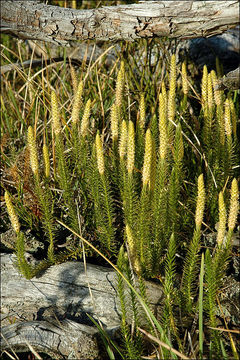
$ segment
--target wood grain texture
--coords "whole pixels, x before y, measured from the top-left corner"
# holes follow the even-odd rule
[[[239,67],[232,71],[226,74],[227,75],[218,80],[218,83],[215,88],[218,90],[223,90],[227,89],[236,90],[240,89],[240,65]]]
[[[30,321],[18,322],[14,324],[2,327],[1,332],[2,337],[1,342],[1,351],[13,349],[16,352],[25,352],[29,350],[28,343],[35,351],[46,353],[54,359],[61,359],[96,360],[101,359],[98,346],[97,330],[92,327],[74,322],[70,320],[66,320],[60,323],[52,320],[50,321]]]
[[[39,351],[45,351],[50,354],[50,350],[54,353],[58,351],[61,356],[68,354],[72,349],[78,353],[78,358],[88,359],[86,355],[86,349],[83,344],[89,336],[89,346],[93,348],[96,360],[96,329],[86,315],[90,314],[97,322],[98,319],[110,335],[119,329],[121,314],[120,305],[117,293],[117,286],[116,273],[110,268],[88,264],[86,273],[82,262],[68,262],[52,266],[40,276],[27,281],[20,273],[15,266],[16,259],[15,255],[1,254],[1,311],[2,333],[1,346],[2,350],[12,348],[18,351],[27,350],[27,341]],[[151,282],[146,282],[147,292],[152,309],[157,313],[160,311],[160,303],[162,296],[161,286]],[[146,323],[146,316],[142,308],[142,324]],[[131,309],[127,306],[129,323],[131,320]]]
[[[52,42],[56,43],[60,45],[65,45],[74,40],[85,40],[89,39],[114,41],[119,40],[127,40],[131,41],[141,38],[148,38],[164,36],[172,38],[186,38],[207,37],[222,33],[229,28],[236,26],[239,22],[239,3],[237,0],[219,1],[144,1],[137,4],[102,7],[97,9],[83,10],[78,10],[46,5],[37,1],[26,1],[3,0],[1,3],[1,31],[5,32],[24,39],[34,39]]]

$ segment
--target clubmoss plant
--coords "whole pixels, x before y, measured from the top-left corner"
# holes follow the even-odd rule
[[[168,226],[170,231],[178,232],[177,231],[179,227],[178,218],[178,214],[180,210],[178,200],[180,196],[182,186],[182,182],[184,177],[183,163],[184,151],[184,147],[182,133],[182,129],[180,124],[178,124],[175,133],[174,145],[173,150],[173,158],[174,164],[171,173],[169,184],[168,216],[169,222]]]
[[[184,94],[182,102],[182,108],[183,112],[185,112],[187,108],[187,101],[189,89],[189,81],[187,73],[187,64],[185,60],[182,64],[181,74],[182,86],[183,94]]]
[[[46,179],[49,179],[50,175],[50,162],[48,146],[47,147],[46,142],[43,146],[43,151],[42,149],[43,155],[45,168],[44,169],[45,171],[44,172]]]
[[[232,168],[234,164],[234,145],[232,135],[232,129],[231,112],[229,99],[226,99],[224,105],[224,125],[226,137],[225,147],[225,151],[226,153],[224,157],[225,163],[224,161],[224,166],[225,178],[228,173],[229,176],[232,172]]]
[[[57,96],[55,92],[56,91],[52,91],[51,96],[51,100],[52,118],[52,128],[54,133],[56,137],[60,136],[61,132],[60,114],[59,113]]]
[[[221,247],[223,243],[225,235],[226,227],[226,217],[227,219],[226,209],[224,201],[223,193],[221,191],[219,194],[219,221],[217,239],[217,243],[219,247]]]
[[[113,104],[111,111],[111,133],[113,144],[115,144],[117,143],[118,135],[118,118],[117,105]],[[113,145],[114,148],[117,145]]]
[[[128,128],[128,133],[127,152],[127,167],[128,175],[131,176],[132,176],[134,167],[135,159],[135,134],[134,125],[132,121],[129,121]]]
[[[119,151],[120,161],[123,161],[125,155],[127,151],[128,135],[128,133],[127,124],[125,120],[123,120],[121,126],[121,132],[119,144]]]
[[[159,99],[159,131],[160,137],[159,141],[160,145],[159,151],[160,153],[160,157],[163,161],[166,157],[168,145],[168,137],[167,122],[166,99],[164,99],[164,95],[161,93],[160,92]]]
[[[29,126],[28,131],[28,144],[30,156],[30,163],[32,171],[35,177],[38,179],[39,175],[39,168],[37,150],[35,138],[33,131],[33,127]]]
[[[30,155],[30,162],[34,177],[35,189],[40,205],[41,210],[43,214],[43,223],[45,228],[48,235],[49,244],[48,251],[48,259],[54,263],[54,223],[52,213],[53,212],[52,205],[52,199],[51,192],[47,183],[44,190],[42,188],[39,176],[39,164],[38,160],[37,151],[36,140],[34,136],[32,127],[29,125],[28,132],[28,143]],[[45,148],[45,157],[44,155],[45,163],[45,168],[46,170],[46,164],[48,168],[46,172],[49,172],[49,163],[48,154],[46,151],[47,149]]]
[[[150,182],[151,169],[152,151],[152,139],[150,129],[148,129],[146,133],[145,140],[145,151],[143,168],[142,173],[142,177],[143,187],[145,187],[149,186]]]
[[[5,195],[5,201],[7,209],[11,223],[12,226],[14,230],[17,234],[20,232],[20,225],[19,220],[13,205],[9,194],[6,190]]]
[[[78,85],[77,90],[74,95],[74,99],[72,111],[72,122],[74,125],[78,123],[79,119],[79,115],[80,109],[82,105],[82,101],[83,85],[83,81],[80,81]]]
[[[217,238],[217,244],[215,253],[211,256],[208,248],[206,252],[206,280],[207,286],[206,299],[205,303],[209,318],[210,325],[213,329],[211,330],[212,352],[221,355],[221,343],[219,333],[215,329],[217,325],[216,310],[217,295],[223,284],[224,273],[230,259],[231,241],[233,230],[236,224],[238,211],[239,211],[239,204],[238,200],[239,194],[238,187],[236,179],[233,179],[231,189],[231,193],[230,206],[228,220],[228,233],[225,232],[226,224],[226,210],[222,191],[219,195],[219,224]],[[235,351],[233,347],[233,354]]]
[[[17,237],[16,242],[16,247],[17,261],[18,267],[21,272],[27,279],[31,277],[32,270],[25,257],[25,251],[24,236],[22,232],[20,230],[20,225],[19,220],[11,200],[9,193],[6,190],[5,195],[5,201],[10,220],[13,228],[16,233]]]
[[[182,87],[184,95],[187,95],[189,90],[188,80],[187,71],[187,65],[185,60],[182,64]]]
[[[74,94],[77,92],[78,84],[76,72],[73,66],[70,63],[70,71],[72,83],[73,90]]]
[[[137,216],[137,207],[138,201],[136,177],[133,171],[135,156],[135,135],[134,126],[132,122],[129,123],[128,129],[125,121],[122,121],[122,127],[121,136],[119,144],[120,166],[121,182],[121,186],[120,188],[123,207],[124,218],[124,222],[126,226],[128,226],[133,236],[135,237]]]
[[[141,263],[145,268],[147,272],[151,267],[151,255],[149,243],[151,236],[151,217],[150,215],[151,211],[150,200],[152,196],[150,189],[150,177],[151,173],[150,168],[151,168],[152,150],[152,141],[150,129],[148,129],[146,133],[145,142],[145,151],[143,168],[142,173],[142,189],[140,199],[140,209],[138,225],[138,235],[140,258]]]
[[[228,219],[228,227],[230,234],[232,233],[235,227],[237,220],[238,213],[239,209],[239,202],[238,200],[239,196],[238,183],[235,177],[232,182],[231,188],[231,192],[230,207]]]
[[[225,130],[227,138],[228,142],[229,140],[229,143],[231,138],[232,132],[231,115],[229,99],[226,99],[225,104],[225,111],[224,115],[225,125]]]
[[[82,137],[85,138],[89,129],[89,122],[91,107],[91,99],[88,99],[88,100],[85,106],[83,116],[82,116],[80,132]]]
[[[62,127],[60,121],[60,117],[57,97],[55,91],[52,91],[51,95],[52,115],[52,129],[55,136],[55,146],[57,162],[58,181],[60,185],[63,190],[63,197],[68,208],[72,228],[76,231],[79,229],[77,214],[74,196],[71,185],[71,176],[68,165],[67,160],[65,156],[64,149],[64,143],[62,133]]]
[[[144,129],[146,120],[146,110],[144,94],[145,93],[141,93],[140,97],[139,114],[139,127],[142,129]]]
[[[173,305],[175,301],[176,293],[175,281],[176,275],[176,258],[177,246],[174,234],[172,234],[169,241],[169,245],[167,254],[165,262],[165,272],[164,289],[165,301],[163,313],[163,317],[162,322],[166,331],[170,327],[175,336],[177,335],[177,328],[175,322],[173,311]]]
[[[104,160],[103,147],[101,139],[99,134],[97,134],[96,137],[96,148],[97,164],[99,173],[102,177],[104,174],[105,169]]]
[[[221,106],[223,97],[223,91],[221,90],[216,89],[218,81],[216,73],[214,70],[211,70],[211,76],[213,87],[214,94],[214,98],[216,106]]]
[[[163,288],[164,304],[158,321],[152,316],[147,325],[147,331],[158,340],[185,353],[188,358],[196,358],[198,354],[198,338],[201,343],[202,358],[208,358],[211,350],[211,358],[221,358],[223,351],[222,335],[206,326],[216,327],[217,296],[223,289],[223,283],[232,248],[232,238],[238,215],[239,141],[238,136],[239,118],[238,94],[231,91],[215,90],[220,69],[216,73],[204,66],[201,85],[197,84],[195,66],[191,62],[177,63],[175,54],[170,57],[163,45],[152,40],[131,44],[121,44],[121,63],[116,80],[115,75],[118,62],[106,66],[104,57],[89,65],[84,60],[79,74],[65,64],[64,70],[42,69],[41,80],[36,76],[23,107],[11,88],[11,81],[5,82],[4,95],[0,98],[3,105],[3,129],[6,135],[1,148],[4,162],[16,184],[15,189],[6,181],[3,186],[13,193],[15,208],[9,206],[9,195],[4,195],[11,220],[17,234],[16,251],[20,270],[28,279],[55,263],[82,256],[82,247],[78,239],[87,238],[88,244],[85,248],[86,255],[94,255],[91,245],[96,246],[106,258],[116,262],[130,284],[129,289],[124,288],[121,276],[118,280],[119,296],[122,309],[122,343],[125,357],[135,359],[153,355],[160,358],[177,357],[169,348],[145,346],[139,331],[142,316],[137,300],[148,302],[143,278],[152,279]],[[34,267],[26,263],[23,234],[28,224],[37,234],[41,232],[45,244],[43,258],[39,265]],[[28,155],[24,155],[23,166],[19,169],[17,159],[20,145],[7,146],[16,135],[22,146],[24,141],[21,135],[23,130],[28,130]],[[185,332],[189,330],[190,322],[196,323],[195,313],[198,308],[201,313],[201,327],[207,340],[201,336],[183,340]],[[210,235],[217,222],[216,247],[207,249],[201,246],[202,232]],[[62,253],[58,247],[63,245],[57,231],[59,223],[74,234],[70,240],[66,239],[66,250]],[[204,307],[197,304],[199,265],[202,252],[201,278],[201,297]],[[22,91],[26,88],[19,76],[20,99],[24,98]],[[39,213],[34,217],[30,210],[33,202]],[[69,81],[71,75],[73,87],[73,99],[70,95]],[[50,113],[47,106],[52,88]],[[231,344],[226,346],[228,352],[234,354],[234,347],[229,351]],[[30,205],[25,201],[30,195]],[[177,83],[178,72],[182,76]],[[198,177],[198,187],[194,185]],[[42,92],[37,91],[42,85]],[[22,75],[28,77],[23,70]],[[14,164],[9,166],[13,158]]]
[[[130,259],[131,260],[134,271],[138,274],[141,274],[141,269],[140,262],[138,256],[137,248],[136,239],[133,238],[133,235],[131,230],[128,224],[126,226],[126,234],[128,246],[129,247]]]
[[[116,89],[115,96],[116,100],[115,100],[117,108],[118,108],[119,114],[120,116],[120,109],[122,104],[122,100],[123,94],[124,84],[125,70],[124,61],[121,61],[120,69],[118,73],[116,85]]]
[[[213,86],[212,75],[210,72],[208,75],[208,88],[207,92],[208,96],[207,100],[208,106],[209,121],[212,121],[213,113],[214,109],[214,105],[213,90]]]
[[[191,310],[193,302],[196,285],[196,278],[197,268],[199,257],[200,244],[201,232],[201,226],[202,224],[205,205],[205,191],[203,175],[202,173],[198,178],[198,189],[196,209],[195,216],[195,228],[192,240],[188,248],[183,270],[182,287],[182,292],[186,305],[186,309]]]
[[[177,75],[176,70],[176,57],[174,53],[171,57],[170,72],[169,76],[170,76],[169,88],[168,101],[168,118],[171,126],[172,126],[171,121],[174,121],[175,115],[175,103],[176,83]]]
[[[204,65],[203,70],[202,80],[201,89],[201,98],[203,110],[205,112],[207,108],[208,90],[208,70],[206,65]]]
[[[114,209],[113,202],[110,189],[110,185],[106,173],[104,157],[102,141],[98,132],[96,138],[95,146],[96,152],[96,158],[98,173],[95,172],[95,177],[96,183],[92,182],[92,191],[94,203],[96,218],[96,222],[101,241],[103,245],[109,250],[113,251],[115,247],[115,238],[114,215]]]
[[[233,100],[230,96],[229,100],[231,113],[232,125],[232,129],[235,143],[236,141],[237,143],[237,119],[236,112]]]
[[[121,328],[123,340],[123,344],[125,351],[125,355],[127,359],[140,359],[140,355],[139,348],[140,348],[139,339],[136,335],[136,329],[134,328],[130,330],[127,319],[127,314],[129,317],[128,307],[129,309],[129,304],[127,305],[129,299],[126,299],[126,290],[124,282],[122,277],[118,273],[118,291],[121,307],[122,314],[121,319]],[[119,269],[122,273],[127,273],[128,281],[133,285],[133,280],[125,254],[123,245],[119,250],[118,260],[117,264]],[[136,304],[136,297],[132,291],[130,296],[131,302],[131,309],[133,312],[133,322],[137,327],[138,323],[138,316]],[[129,232],[128,235],[131,236]],[[133,337],[134,332],[135,336]],[[130,230],[128,227],[128,231]]]

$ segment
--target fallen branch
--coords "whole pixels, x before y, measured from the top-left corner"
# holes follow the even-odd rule
[[[70,41],[91,39],[98,40],[127,40],[131,41],[141,38],[148,38],[165,36],[171,38],[188,38],[207,37],[219,34],[232,27],[236,26],[239,22],[239,4],[238,0],[222,1],[144,1],[137,4],[103,7],[95,9],[83,10],[78,10],[54,6],[46,5],[37,1],[25,1],[5,0],[1,2],[1,31],[25,39],[34,39],[52,42],[61,45],[67,45]]]
[[[2,329],[1,350],[28,351],[28,342],[38,351],[51,354],[58,352],[58,356],[65,356],[73,351],[78,354],[78,359],[96,359],[96,329],[88,318],[87,314],[91,315],[96,321],[100,321],[105,330],[110,334],[114,334],[120,327],[121,315],[120,305],[116,289],[117,283],[115,271],[110,268],[87,264],[87,273],[82,262],[68,262],[52,266],[41,276],[27,280],[19,273],[14,264],[16,260],[15,255],[1,254],[1,305]],[[157,313],[160,308],[159,302],[162,296],[161,286],[151,282],[146,282],[147,294],[151,307]],[[95,351],[93,357],[86,357],[86,348],[84,344],[89,337],[89,347]],[[146,322],[146,316],[143,309],[142,314],[142,323]],[[129,323],[131,320],[131,310],[129,306],[128,315]]]
[[[216,90],[223,90],[228,89],[235,90],[240,89],[240,65],[239,67],[232,71],[226,74],[227,75],[218,80],[218,84],[215,87]]]
[[[17,62],[18,63],[13,63],[1,66],[0,67],[0,74],[2,75],[10,71],[15,70],[22,70],[22,69],[31,67],[32,69],[39,66],[46,66],[50,64],[56,64],[64,61],[64,58],[62,57],[57,57],[59,58],[54,58],[48,59],[45,61],[41,59],[29,60],[27,60],[21,63]],[[80,66],[81,64],[81,62],[80,61],[76,59],[72,59],[66,58],[66,63],[71,63]]]
[[[99,359],[99,351],[97,341],[97,330],[92,327],[74,322],[70,320],[66,320],[60,323],[52,320],[50,321],[25,321],[2,327],[1,336],[1,350],[12,350],[16,352],[26,352],[32,348],[37,352],[42,352],[46,353],[53,358],[62,359],[95,360]]]

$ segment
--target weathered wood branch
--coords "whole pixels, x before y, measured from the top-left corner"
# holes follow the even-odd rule
[[[227,75],[220,79],[219,79],[218,83],[215,88],[218,90],[222,90],[227,89],[235,90],[240,89],[240,65],[239,67],[232,71],[226,74]]]
[[[5,0],[1,2],[1,31],[11,34],[24,39],[34,39],[52,42],[56,43],[60,45],[65,45],[74,40],[85,40],[89,39],[102,40],[128,40],[132,41],[141,38],[148,38],[164,36],[172,38],[185,38],[208,37],[219,34],[232,27],[236,26],[239,22],[239,0],[221,1],[153,1],[141,2],[137,4],[106,7],[96,9],[84,10],[78,10],[46,5],[37,1],[26,1]]]
[[[96,330],[86,314],[90,314],[95,320],[99,320],[109,334],[113,334],[119,327],[121,315],[119,299],[116,290],[117,286],[116,273],[110,268],[87,264],[87,273],[82,262],[68,262],[50,267],[42,276],[39,276],[27,281],[18,271],[14,265],[15,255],[1,254],[1,313],[2,329],[1,350],[12,348],[16,351],[28,350],[27,342],[39,351],[60,356],[68,356],[72,350],[77,356],[73,359],[97,359]],[[158,312],[160,307],[159,303],[162,297],[162,291],[160,286],[151,282],[146,282],[148,298],[154,311]],[[86,347],[83,343],[87,338],[93,357],[86,357]],[[142,308],[142,323],[146,322],[146,315]],[[128,312],[129,321],[131,321],[131,311],[130,306]]]
[[[41,352],[46,353],[54,359],[95,360],[100,359],[97,334],[97,330],[92,327],[74,322],[70,320],[65,320],[60,323],[52,320],[50,321],[29,321],[19,322],[6,326],[2,326],[1,341],[1,350],[12,350],[16,352],[25,352],[29,351],[33,348],[37,353]]]
[[[50,64],[61,62],[65,60],[64,59],[63,57],[59,57],[55,58],[47,59],[44,63],[42,59],[31,60],[27,60],[21,63],[13,63],[1,66],[0,67],[0,74],[2,75],[9,71],[14,70],[22,69],[31,67],[32,68],[43,65],[46,66]],[[80,66],[81,64],[81,62],[76,59],[72,59],[66,58],[66,62],[68,63],[70,62],[73,64]]]

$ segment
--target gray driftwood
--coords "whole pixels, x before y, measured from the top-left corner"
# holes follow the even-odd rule
[[[19,322],[6,326],[2,327],[2,334],[1,347],[2,351],[7,350],[11,350],[18,353],[21,352],[33,351],[46,353],[54,359],[63,359],[96,360],[100,357],[96,331],[97,330],[87,325],[79,324],[70,320],[65,320],[60,323],[52,320],[50,321],[35,321]]]
[[[216,89],[224,90],[225,89],[230,89],[235,90],[240,89],[240,66],[234,70],[230,72],[225,76],[223,78],[219,79],[217,86],[216,84]]]
[[[60,357],[68,356],[72,353],[72,359],[97,359],[98,347],[98,337],[96,329],[86,314],[90,314],[97,322],[99,320],[106,331],[112,336],[119,329],[120,321],[120,307],[116,289],[117,285],[115,272],[110,268],[88,264],[86,273],[82,262],[68,262],[50,267],[47,271],[40,276],[27,280],[19,273],[14,264],[16,256],[7,254],[1,254],[1,309],[2,331],[1,346],[2,350],[28,351],[28,343],[39,352],[58,355]],[[162,290],[158,285],[151,282],[146,282],[151,307],[158,313]],[[146,322],[146,316],[142,308],[142,323]],[[131,322],[131,312],[129,308],[128,317]]]
[[[55,58],[47,59],[45,62],[41,59],[29,60],[23,61],[25,62],[19,63],[20,62],[4,65],[0,67],[0,74],[2,75],[9,71],[14,70],[26,68],[30,68],[28,67],[34,68],[40,66],[46,66],[50,64],[56,64],[59,62],[63,62],[65,58],[61,57],[57,57]],[[76,60],[77,59],[68,59],[67,57],[66,61],[68,64],[71,60],[71,63],[80,66],[81,64],[81,62]]]
[[[229,28],[236,26],[239,22],[239,0],[218,1],[144,1],[137,4],[102,7],[97,9],[79,10],[54,6],[46,5],[37,1],[25,1],[5,0],[1,2],[1,31],[11,34],[24,39],[34,39],[53,42],[61,45],[65,45],[74,40],[85,40],[89,39],[102,40],[128,40],[132,41],[141,38],[148,38],[164,36],[172,38],[188,38],[207,37],[222,33]]]

